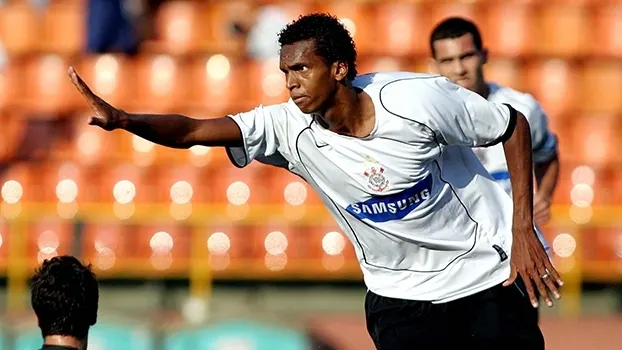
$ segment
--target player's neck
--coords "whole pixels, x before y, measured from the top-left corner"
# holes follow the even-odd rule
[[[55,345],[60,346],[73,347],[82,350],[86,349],[86,340],[79,340],[74,337],[68,336],[55,335],[52,335],[44,337],[44,345]]]
[[[356,89],[350,85],[347,85],[339,87],[332,104],[323,114],[323,118],[327,128],[333,132],[345,135],[357,137],[365,137],[369,135],[373,129],[375,122],[375,112],[373,104],[370,97],[362,91]]]

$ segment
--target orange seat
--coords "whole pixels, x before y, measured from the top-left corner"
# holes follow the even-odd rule
[[[2,141],[0,144],[0,164],[15,160],[19,154],[26,129],[26,123],[19,114],[0,111],[0,122],[2,126]]]
[[[542,55],[549,55],[561,57],[572,57],[585,54],[588,48],[588,36],[589,24],[586,9],[580,5],[572,4],[556,4],[552,5],[545,5],[537,14],[535,18],[536,22],[537,34],[534,41],[535,47],[535,53]]]
[[[524,85],[525,90],[533,94],[542,105],[545,111],[551,115],[559,115],[574,112],[576,107],[578,107],[577,99],[579,94],[578,87],[579,76],[577,73],[577,67],[567,61],[555,59],[539,61],[541,60],[530,61],[526,67],[526,80]]]
[[[429,56],[429,51],[427,40],[423,40],[429,34],[425,25],[424,13],[424,9],[416,4],[395,2],[387,3],[381,2],[374,5],[372,9],[375,15],[371,23],[365,23],[364,25],[373,29],[372,35],[374,42],[369,48],[370,53],[376,55],[388,55],[394,57],[406,57],[414,55]]]
[[[0,218],[0,271],[4,272],[4,270],[7,266],[8,262],[8,243],[10,239],[11,230],[10,226],[7,222]]]
[[[201,20],[205,22],[206,28],[203,34],[205,39],[205,51],[210,52],[218,52],[226,54],[238,55],[244,52],[246,43],[246,39],[244,35],[237,34],[233,29],[235,23],[246,23],[249,18],[249,13],[253,14],[254,7],[251,2],[242,0],[226,1],[207,2]]]
[[[175,264],[179,264],[186,265],[190,255],[191,232],[188,226],[172,225],[150,225],[148,226],[140,226],[131,228],[134,234],[132,245],[135,258],[149,259],[152,265],[155,270],[166,270]]]
[[[153,201],[155,197],[153,185],[153,176],[149,168],[142,168],[130,163],[122,163],[107,166],[102,169],[101,181],[99,187],[99,197],[103,201],[109,203],[119,203],[128,204],[133,202],[140,203],[147,203]]]
[[[75,106],[79,98],[79,95],[71,83],[67,76],[67,72],[70,62],[57,55],[50,54],[37,57],[27,61],[23,79],[23,83],[24,93],[22,103],[23,107],[30,111],[40,114],[50,115],[55,115],[59,112],[66,112]]]
[[[450,17],[459,16],[471,20],[478,24],[483,23],[484,16],[481,5],[465,2],[441,2],[434,4],[430,4],[428,9],[424,9],[426,26],[425,34],[418,38],[418,40],[426,42],[432,31],[440,22]]]
[[[497,3],[488,5],[486,20],[482,22],[480,30],[482,33],[484,45],[488,48],[492,58],[499,57],[514,57],[524,55],[529,55],[533,50],[534,41],[532,39],[536,33],[532,25],[533,9],[530,5],[522,3]],[[508,40],[511,36],[512,40]]]
[[[15,102],[22,92],[23,78],[23,66],[20,61],[12,60],[7,63],[0,71],[0,110],[5,110],[15,106]]]
[[[73,227],[70,221],[65,221],[53,216],[49,218],[39,218],[28,226],[28,232],[27,255],[31,261],[40,264],[46,259],[49,259],[57,255],[63,255],[70,254],[75,250],[72,245],[74,241],[73,236]]]
[[[40,24],[37,15],[29,5],[30,4],[9,4],[4,6],[0,6],[0,41],[5,49],[12,55],[20,55],[30,53],[37,50],[40,42],[41,32]]]
[[[213,187],[213,199],[215,204],[222,205],[231,205],[235,207],[257,204],[262,204],[266,203],[267,193],[271,190],[265,186],[265,182],[263,176],[267,167],[257,162],[253,162],[244,169],[239,169],[230,164],[227,168],[223,166],[219,171],[210,172],[211,177],[210,182]]]
[[[484,67],[487,80],[493,82],[519,90],[523,87],[523,83],[522,79],[523,77],[520,64],[516,61],[511,59],[493,59],[495,58],[489,60],[487,64]]]
[[[249,104],[256,105],[262,104],[266,105],[282,103],[289,99],[289,92],[287,88],[284,74],[280,71],[278,58],[261,61],[249,61],[245,70],[248,81],[248,88],[244,91],[250,98]]]
[[[594,15],[591,22],[591,26],[593,26],[595,34],[590,36],[590,49],[592,53],[599,56],[614,57],[618,58],[622,57],[622,39],[619,34],[622,30],[622,11],[620,11],[619,5],[609,4],[603,4],[596,7]]]
[[[41,49],[45,52],[50,52],[68,56],[76,54],[81,52],[85,45],[85,38],[87,31],[85,27],[85,2],[64,2],[52,2],[48,4],[41,21],[42,29],[42,37],[40,40]]]
[[[125,227],[117,222],[104,222],[88,224],[84,227],[82,245],[83,256],[95,266],[98,270],[107,270],[114,267],[117,261],[123,261],[124,259],[133,258],[133,246],[126,241],[131,237],[132,232],[125,232]]]
[[[373,48],[376,43],[374,35],[375,26],[371,25],[374,21],[374,15],[373,8],[367,4],[355,2],[331,1],[323,2],[319,5],[319,11],[329,13],[339,18],[349,31],[356,44],[357,52],[362,55],[373,53]]]
[[[397,58],[386,56],[388,57],[365,57],[358,60],[357,65],[358,74],[362,74],[376,72],[398,71],[402,71],[407,70],[407,66],[404,61]]]
[[[206,8],[204,4],[200,2],[186,1],[169,1],[163,3],[159,8],[155,18],[155,30],[158,38],[154,49],[159,52],[165,52],[176,55],[190,54],[201,51],[206,45],[207,37],[206,35],[208,23],[205,19]]]
[[[253,98],[249,96],[247,90],[254,84],[244,72],[244,66],[240,60],[233,57],[229,57],[221,54],[197,57],[190,64],[190,74],[192,78],[188,82],[190,86],[188,100],[185,107],[198,109],[202,109],[211,114],[208,116],[219,116],[242,109],[251,108],[251,104],[246,102]]]
[[[98,127],[88,124],[89,118],[93,116],[92,109],[78,111],[70,120],[67,120],[69,129],[66,137],[59,137],[53,151],[54,158],[58,159],[75,161],[82,165],[87,166],[97,165],[103,161],[114,161],[119,159],[119,155],[121,151],[118,144],[115,140],[119,134],[123,135],[125,133],[114,133],[108,132]]]
[[[116,107],[124,109],[130,108],[135,97],[136,85],[135,68],[132,61],[121,55],[104,54],[102,55],[92,55],[85,57],[76,69],[81,76],[93,91],[96,94],[109,103]],[[81,98],[80,103],[80,108],[89,107]]]
[[[622,99],[619,98],[622,96],[622,62],[615,60],[609,61],[592,61],[588,62],[582,72],[580,81],[581,93],[580,107],[582,112],[591,113],[619,113],[622,109]]]
[[[183,106],[184,101],[187,97],[187,81],[190,77],[186,75],[185,64],[178,59],[162,53],[162,55],[145,55],[138,58],[136,69],[136,80],[138,84],[136,98],[132,107],[138,111],[163,113],[176,111]]]
[[[574,153],[577,161],[581,161],[587,164],[599,166],[607,164],[613,159],[615,153],[619,152],[614,141],[618,136],[618,131],[620,127],[620,123],[616,115],[597,114],[589,114],[582,117],[578,117],[572,121],[572,132],[569,136],[572,138],[566,141],[574,148]]]

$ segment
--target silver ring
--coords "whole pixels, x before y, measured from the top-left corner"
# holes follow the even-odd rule
[[[541,279],[544,279],[549,278],[549,274],[547,272],[545,275],[544,273],[541,277]]]

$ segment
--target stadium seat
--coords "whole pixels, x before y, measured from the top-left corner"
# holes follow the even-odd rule
[[[571,139],[566,141],[574,150],[575,159],[582,161],[589,165],[601,166],[610,162],[618,151],[615,147],[615,139],[619,136],[617,131],[620,127],[620,122],[616,115],[601,114],[595,113],[581,116],[577,116],[571,120],[572,126]]]
[[[41,28],[39,19],[37,15],[29,5],[25,3],[20,3],[16,4],[9,4],[4,6],[0,6],[0,42],[10,55],[24,55],[38,50],[41,36]]]
[[[243,53],[245,49],[245,36],[237,33],[234,29],[234,24],[245,23],[249,20],[248,14],[253,13],[254,7],[251,2],[242,0],[236,0],[234,1],[214,1],[206,3],[202,19],[206,24],[205,32],[202,33],[206,40],[206,45],[205,52],[216,53],[221,53],[229,55],[238,55]]]
[[[101,180],[99,188],[99,197],[103,202],[111,204],[117,202],[123,204],[128,204],[133,202],[140,203],[150,203],[155,197],[152,175],[149,168],[143,168],[131,163],[116,163],[105,166],[102,170]]]
[[[211,169],[206,172],[206,176],[209,176],[210,186],[213,190],[213,199],[215,204],[220,205],[226,205],[241,206],[257,204],[263,204],[266,202],[267,194],[270,190],[266,185],[266,180],[262,177],[267,166],[257,162],[253,162],[244,169],[238,169],[231,164],[225,165],[218,169]]]
[[[617,60],[609,60],[605,61],[588,61],[582,71],[580,83],[581,91],[579,105],[581,111],[587,113],[619,113],[622,109],[622,99],[619,98],[622,96],[622,63]]]
[[[486,15],[486,19],[482,22],[480,30],[482,33],[484,45],[488,48],[492,59],[496,58],[526,56],[532,53],[534,42],[533,38],[536,32],[532,25],[533,7],[522,2],[514,3],[501,3],[495,2],[487,5]]]
[[[154,20],[156,34],[157,38],[156,42],[151,42],[144,46],[145,50],[176,55],[181,55],[190,54],[204,50],[206,46],[206,35],[208,24],[205,17],[206,9],[204,2],[196,1],[167,1],[160,6]]]
[[[278,58],[272,59],[249,61],[245,70],[248,81],[247,88],[243,89],[242,93],[249,95],[249,104],[256,105],[262,104],[264,105],[277,104],[289,100],[289,92],[287,88],[284,74],[280,71]]]
[[[193,165],[162,165],[157,167],[157,178],[155,185],[157,192],[156,201],[163,203],[175,203],[179,204],[192,203],[205,203],[210,201],[210,193],[212,190],[211,186],[205,184],[205,180],[200,172]]]
[[[102,271],[114,268],[117,262],[133,258],[134,251],[133,246],[128,243],[128,239],[132,236],[132,232],[125,232],[125,227],[119,222],[112,221],[108,222],[87,223],[84,227],[82,245],[82,249],[83,255],[88,261],[92,262],[95,268]]]
[[[150,225],[135,227],[135,232],[134,239],[130,244],[135,248],[133,257],[150,260],[151,264],[155,270],[167,270],[172,267],[176,268],[187,267],[188,261],[190,254],[191,231],[189,227],[183,225],[159,224],[155,223]]]
[[[41,173],[38,180],[40,188],[39,194],[43,200],[49,203],[55,203],[59,201],[63,203],[80,202],[92,202],[98,200],[97,191],[95,184],[98,181],[96,172],[89,172],[87,168],[82,168],[76,163],[70,161],[66,162],[54,162],[48,161],[41,165],[40,169]]]
[[[408,70],[408,64],[404,62],[405,60],[389,56],[377,57],[379,56],[374,56],[370,57],[363,57],[357,60],[357,70],[359,74],[371,73],[372,72],[400,71],[404,71]]]
[[[62,2],[50,2],[45,10],[41,19],[41,39],[37,38],[39,41],[41,50],[45,52],[55,53],[65,56],[69,56],[80,53],[83,49],[85,44],[86,29],[85,10],[85,2],[80,1],[76,2],[60,1]]]
[[[523,84],[523,76],[520,63],[513,59],[491,58],[484,67],[487,80],[493,82],[516,89],[522,90]]]
[[[319,3],[319,11],[329,13],[339,18],[346,27],[355,41],[358,53],[362,55],[374,53],[373,47],[376,43],[374,33],[376,26],[368,24],[374,23],[374,16],[373,9],[367,4],[359,2],[329,1]]]
[[[552,59],[548,60],[532,60],[528,62],[525,71],[526,80],[524,86],[526,90],[535,96],[549,115],[560,115],[574,111],[579,105],[577,100],[580,92],[578,86],[580,77],[578,73],[578,68],[571,62],[558,59]]]
[[[227,113],[244,108],[250,108],[253,104],[247,103],[255,97],[249,96],[252,91],[249,87],[255,84],[245,72],[246,65],[234,56],[228,56],[220,54],[197,56],[190,64],[190,76],[193,78],[188,80],[189,87],[189,95],[184,107],[205,110],[211,116],[221,116]]]
[[[22,92],[23,78],[22,80],[23,66],[20,61],[14,60],[9,62],[0,69],[0,111],[8,109],[15,106],[17,98]]]
[[[36,220],[29,223],[28,230],[28,238],[26,250],[28,258],[32,264],[41,264],[43,260],[51,258],[57,255],[71,254],[75,251],[72,245],[75,240],[73,238],[73,227],[71,222],[60,219],[54,215],[47,216],[39,216]]]
[[[594,15],[592,16],[590,25],[593,26],[594,33],[590,37],[590,44],[591,53],[598,56],[619,58],[622,57],[622,39],[619,34],[622,30],[622,13],[619,4],[603,4],[596,7]]]
[[[389,55],[394,57],[425,56],[429,56],[429,48],[426,40],[421,40],[429,34],[425,25],[425,12],[423,8],[417,4],[400,2],[379,2],[372,5],[373,17],[373,22],[365,25],[373,29],[373,44],[369,48],[370,53],[374,55]]]
[[[103,54],[101,55],[90,55],[83,58],[76,70],[93,91],[103,99],[118,108],[127,108],[131,107],[136,95],[136,80],[134,62],[121,55]],[[81,108],[88,108],[86,101],[79,100]]]
[[[14,162],[9,165],[4,165],[0,169],[0,185],[2,189],[2,200],[8,203],[26,202],[39,199],[38,193],[37,168],[30,163],[24,162]]]
[[[13,160],[19,156],[19,151],[22,150],[21,145],[21,141],[23,140],[25,131],[25,124],[22,116],[16,113],[12,113],[8,111],[4,112],[0,110],[0,122],[2,126],[2,141],[0,144],[0,164]]]
[[[469,2],[437,2],[428,4],[429,8],[425,9],[425,20],[427,27],[424,32],[424,36],[417,39],[421,41],[424,38],[428,38],[434,27],[444,20],[449,17],[457,16],[466,18],[472,20],[476,23],[482,23],[482,19],[484,18],[483,9],[481,5],[477,4],[477,2],[467,1]]]
[[[264,260],[268,266],[272,263],[268,261],[271,257],[266,258],[266,254],[273,255],[274,263],[278,263],[276,257],[284,253],[288,262],[293,261],[299,264],[305,260],[308,260],[311,256],[309,253],[308,236],[304,230],[296,226],[266,221],[263,225],[261,224],[255,226],[253,230],[253,258],[259,261]]]
[[[211,257],[212,268],[215,270],[223,270],[227,268],[232,264],[240,264],[252,257],[252,226],[233,225],[230,221],[223,218],[213,218],[216,220],[210,220],[206,225],[204,229],[205,235],[205,243]]]
[[[11,232],[11,226],[4,220],[0,217],[0,271],[4,272],[4,270],[7,266],[8,262],[7,260],[8,256],[8,246],[10,238]]]
[[[185,60],[165,54],[157,55],[143,55],[138,58],[136,69],[136,81],[138,82],[136,98],[133,108],[138,112],[164,113],[176,111],[183,106],[188,96],[188,86],[187,81],[191,78],[185,68],[187,64]]]
[[[586,8],[580,5],[567,3],[565,4],[555,4],[543,6],[537,13],[534,19],[536,37],[532,37],[535,47],[535,54],[568,58],[586,54],[588,50],[589,31],[589,23]]]
[[[75,106],[80,96],[71,83],[67,75],[67,69],[71,62],[58,55],[52,54],[46,54],[27,60],[23,77],[23,99],[20,100],[23,108],[40,116],[48,117],[50,116],[54,117],[59,113],[63,113],[68,111]]]

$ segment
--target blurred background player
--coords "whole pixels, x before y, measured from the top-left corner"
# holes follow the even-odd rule
[[[42,265],[35,273],[32,279],[31,303],[38,320],[38,324],[44,339],[44,345],[42,349],[54,349],[83,350],[87,349],[89,328],[96,324],[99,298],[98,283],[90,266],[86,266],[73,256],[59,256],[44,261]]]
[[[539,224],[545,224],[550,218],[550,205],[559,174],[559,165],[556,136],[549,130],[547,117],[541,106],[533,96],[486,80],[484,76],[484,66],[488,58],[488,51],[483,45],[481,35],[476,25],[467,19],[456,17],[451,17],[439,23],[433,30],[430,36],[431,64],[433,70],[449,78],[457,84],[475,92],[493,102],[510,104],[522,113],[530,123],[533,153],[534,171],[537,184],[537,190],[534,196],[534,220]],[[505,155],[501,144],[491,147],[475,149],[475,153],[486,168],[508,194],[513,195]],[[535,230],[548,253],[551,249],[540,230]]]

